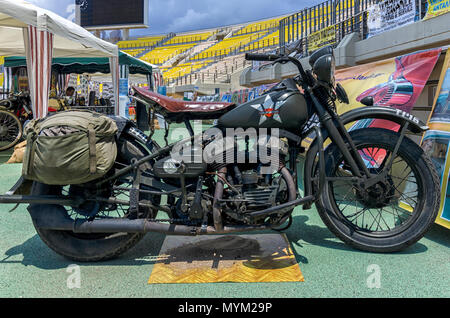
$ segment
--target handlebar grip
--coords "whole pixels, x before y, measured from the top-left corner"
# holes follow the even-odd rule
[[[274,54],[259,54],[251,53],[247,53],[245,54],[245,58],[246,60],[261,61],[274,61],[279,58],[279,56]]]

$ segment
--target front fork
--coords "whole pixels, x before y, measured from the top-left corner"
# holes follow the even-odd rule
[[[399,132],[400,136],[392,153],[388,162],[382,167],[383,169],[381,173],[377,174],[371,174],[356,147],[349,133],[339,116],[331,116],[313,94],[310,91],[310,96],[315,106],[321,124],[328,130],[330,139],[336,144],[342,153],[346,162],[349,166],[351,173],[359,179],[358,185],[363,188],[366,189],[385,179],[392,165],[393,161],[408,128],[408,121],[401,125]],[[325,172],[320,170],[325,169],[324,164],[320,163],[323,156],[319,158],[319,176],[323,176]],[[319,177],[319,193],[316,195],[320,196],[323,188],[323,177]],[[323,145],[318,149],[323,151]]]

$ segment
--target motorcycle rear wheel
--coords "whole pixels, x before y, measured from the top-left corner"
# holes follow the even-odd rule
[[[139,233],[104,233],[82,234],[69,231],[49,230],[40,228],[34,223],[36,231],[44,243],[58,254],[75,261],[84,262],[90,262],[103,261],[115,258],[133,247],[143,238],[145,234]],[[138,159],[144,156],[145,150],[138,144],[127,139],[121,139],[118,143],[118,161],[124,164],[129,164],[132,158]],[[66,190],[61,186],[53,186],[40,183],[34,182],[32,190],[32,195],[59,195]],[[30,209],[56,209],[72,218],[82,218],[85,216],[79,215],[72,216],[75,214],[70,208],[58,205],[35,205],[30,205]],[[142,208],[140,217],[151,217],[155,212],[150,209]],[[151,168],[151,164],[147,163],[141,166],[146,170]],[[146,197],[144,199],[153,201],[155,198]],[[116,213],[119,213],[119,205]],[[68,191],[71,191],[70,186]]]
[[[348,178],[351,174],[340,150],[335,144],[331,144],[326,150],[326,175],[335,179],[325,182],[323,193],[316,205],[320,216],[327,227],[339,238],[344,242],[353,247],[361,250],[373,252],[393,252],[402,250],[415,243],[422,238],[436,218],[440,202],[440,194],[439,177],[430,159],[418,145],[408,138],[404,137],[385,181],[363,190]],[[349,132],[359,152],[362,156],[371,173],[380,173],[394,149],[399,137],[397,133],[391,130],[375,128],[365,128]]]

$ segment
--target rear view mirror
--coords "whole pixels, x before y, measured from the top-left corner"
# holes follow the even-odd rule
[[[367,96],[360,100],[362,101],[359,101],[363,104],[367,106],[373,106],[374,104],[374,98],[371,96]]]
[[[336,88],[336,93],[339,100],[340,101],[346,104],[349,104],[349,99],[347,94],[343,86],[339,83],[337,83]]]

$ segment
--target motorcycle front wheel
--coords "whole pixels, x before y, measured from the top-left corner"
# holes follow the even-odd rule
[[[440,185],[437,173],[430,159],[418,145],[405,136],[395,156],[392,161],[392,165],[387,174],[381,181],[369,187],[365,188],[356,182],[338,147],[332,143],[326,150],[326,173],[327,177],[321,198],[316,203],[319,214],[326,226],[341,240],[355,248],[366,251],[375,252],[393,252],[402,250],[418,241],[426,232],[436,218],[440,202]],[[381,173],[391,160],[392,153],[399,138],[399,134],[391,130],[376,128],[365,128],[349,132],[358,151],[371,174],[376,175]]]

